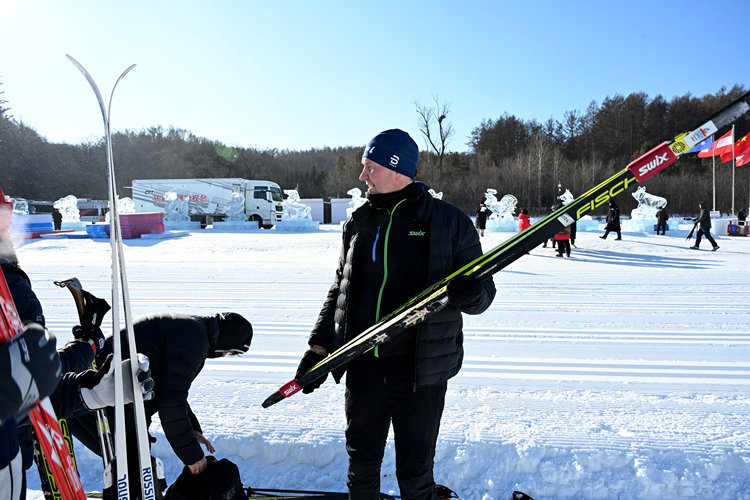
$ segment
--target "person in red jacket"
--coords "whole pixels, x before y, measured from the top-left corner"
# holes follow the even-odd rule
[[[559,232],[555,234],[554,238],[557,243],[557,257],[563,257],[564,252],[568,258],[571,254],[570,238],[571,240],[571,226],[567,226]]]
[[[518,217],[518,223],[519,233],[531,226],[531,224],[528,215],[528,211],[524,208],[520,213]]]

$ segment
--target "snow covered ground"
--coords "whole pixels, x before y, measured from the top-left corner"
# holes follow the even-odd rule
[[[700,251],[688,250],[687,225],[666,235],[623,233],[623,241],[601,240],[598,233],[580,232],[571,259],[555,257],[552,249],[539,247],[495,276],[498,293],[492,308],[480,316],[466,317],[466,361],[460,374],[451,380],[435,462],[435,480],[452,488],[465,500],[508,499],[515,488],[538,499],[627,499],[750,498],[750,312],[748,290],[750,279],[750,239],[719,236],[720,251],[712,253],[706,241]],[[239,464],[245,486],[345,491],[346,456],[344,442],[343,386],[329,381],[311,395],[297,395],[266,410],[259,406],[263,399],[292,377],[333,275],[340,243],[339,226],[321,226],[320,232],[303,234],[256,231],[245,234],[194,232],[180,239],[125,241],[133,314],[167,311],[201,313],[237,311],[254,324],[255,335],[250,352],[240,358],[210,360],[191,388],[190,402],[219,458],[225,457]],[[100,296],[109,297],[110,243],[85,239],[29,240],[18,248],[19,258],[42,302],[50,328],[65,342],[77,316],[69,293],[51,282],[77,276],[85,288]],[[76,453],[86,489],[101,490],[100,459],[78,444]],[[168,482],[173,481],[182,469],[159,427],[151,426],[158,438],[153,451],[165,461]],[[383,465],[382,491],[398,494],[393,451],[390,443]],[[509,237],[509,233],[490,233],[482,240],[486,251]],[[27,472],[31,490],[40,489],[36,470]],[[37,490],[28,497],[43,498]]]

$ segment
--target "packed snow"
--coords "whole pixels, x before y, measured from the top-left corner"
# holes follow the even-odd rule
[[[435,478],[467,500],[507,500],[516,489],[538,499],[631,499],[750,498],[750,309],[748,301],[750,239],[726,236],[726,224],[714,224],[720,250],[712,253],[706,240],[698,252],[685,239],[690,223],[666,234],[624,232],[622,241],[598,239],[599,232],[579,232],[571,258],[558,258],[552,249],[539,247],[494,276],[499,293],[490,309],[480,316],[465,316],[465,362],[461,373],[450,381],[435,461]],[[125,253],[133,313],[174,312],[209,314],[227,310],[242,313],[253,323],[255,334],[250,352],[238,358],[209,360],[190,390],[190,402],[218,456],[238,463],[245,486],[345,491],[344,387],[329,380],[311,395],[299,394],[264,410],[260,403],[281,385],[291,379],[334,274],[341,238],[340,226],[322,226],[319,232],[299,234],[262,230],[240,233],[194,231],[181,238],[125,240]],[[25,240],[18,248],[19,259],[43,305],[49,327],[65,342],[77,317],[70,294],[51,282],[76,276],[91,293],[108,298],[110,285],[110,243],[106,240],[76,239]],[[101,460],[77,443],[76,454],[84,485],[88,491],[101,490]],[[167,481],[172,482],[183,469],[156,423],[151,429],[158,439],[152,451],[165,462]],[[398,495],[393,448],[390,440],[382,468],[382,490]],[[486,252],[512,234],[490,232],[481,241]],[[36,469],[27,471],[32,498],[42,499]]]

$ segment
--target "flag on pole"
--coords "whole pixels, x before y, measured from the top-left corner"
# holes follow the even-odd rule
[[[732,160],[734,154],[734,159],[739,159],[743,155],[750,152],[750,133],[748,133],[735,143],[733,152],[731,150],[721,154],[721,162],[728,162]]]
[[[705,150],[698,153],[698,157],[702,158],[714,156],[719,156],[725,153],[731,153],[732,143],[734,142],[733,133],[734,129],[733,128],[728,132],[719,138],[715,143],[713,149]]]
[[[735,147],[735,153],[736,157],[741,156],[746,153],[750,153],[750,132],[744,136],[738,141],[736,142]]]
[[[736,167],[737,167],[750,163],[750,152],[736,158],[736,164],[735,162]]]
[[[684,153],[694,153],[713,148],[713,136],[710,136],[705,139],[694,146],[694,147]]]

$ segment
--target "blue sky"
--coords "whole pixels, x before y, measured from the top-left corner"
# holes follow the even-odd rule
[[[740,83],[750,87],[750,58],[746,53],[750,0],[727,0],[720,2],[727,15],[718,18],[716,7],[704,1],[556,2],[540,1],[300,1],[160,1],[0,0],[0,88],[13,116],[54,142],[98,141],[103,131],[96,101],[87,83],[65,56],[70,53],[88,69],[107,98],[118,75],[131,64],[138,64],[118,86],[112,106],[112,130],[174,126],[233,146],[288,149],[364,144],[380,130],[397,127],[408,131],[421,144],[414,101],[429,105],[435,96],[451,105],[448,118],[456,131],[448,149],[463,152],[472,129],[506,112],[524,120],[562,119],[564,111],[584,110],[592,100],[600,104],[605,97],[639,91],[668,98],[689,93],[700,96]]]

